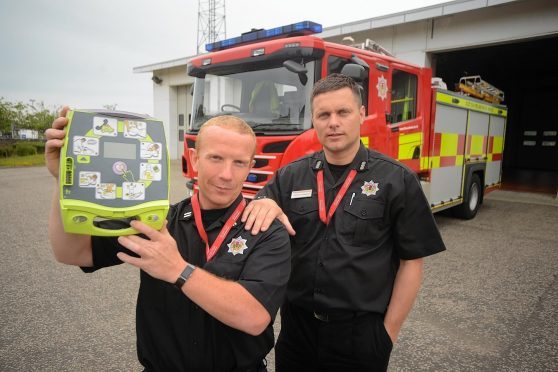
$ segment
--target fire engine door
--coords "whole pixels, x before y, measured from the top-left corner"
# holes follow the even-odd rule
[[[390,74],[389,72],[387,82],[382,81],[381,75],[378,79],[377,86],[379,96],[385,95],[385,98],[389,105],[388,125],[390,129],[390,155],[395,158],[404,163],[416,171],[420,171],[420,158],[422,138],[422,131],[421,118],[418,114],[417,96],[418,92],[418,76],[416,73],[402,69],[405,67],[392,64]],[[387,84],[387,87],[383,87],[382,84]]]

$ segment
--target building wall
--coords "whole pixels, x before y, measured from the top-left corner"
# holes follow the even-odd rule
[[[324,30],[323,36],[327,41],[342,42],[343,37],[351,35],[357,43],[364,42],[367,37],[377,42],[393,53],[396,57],[418,65],[431,67],[428,52],[446,51],[502,43],[546,36],[558,33],[558,0],[523,0],[467,11],[467,5],[471,3],[479,3],[479,1],[472,1],[435,6],[410,15],[400,14],[343,26],[335,27]]]
[[[172,68],[154,71],[153,75],[159,77],[163,81],[159,84],[153,83],[154,116],[164,122],[165,126],[165,131],[171,159],[179,159],[183,151],[182,144],[178,141],[179,129],[185,129],[188,123],[188,118],[191,112],[191,97],[187,97],[190,91],[190,87],[193,83],[193,78],[188,76],[186,72],[186,66],[180,66]],[[178,114],[183,114],[185,117],[185,123],[184,127],[179,128]]]

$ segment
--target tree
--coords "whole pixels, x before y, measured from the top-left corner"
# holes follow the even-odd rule
[[[33,100],[30,100],[30,104],[27,106],[26,115],[25,115],[23,127],[40,131],[41,132],[45,130],[50,127],[52,122],[57,117],[58,107],[50,110],[46,107],[42,101],[37,103]]]
[[[20,129],[33,129],[42,132],[48,128],[56,117],[58,109],[56,108],[49,110],[42,101],[38,102],[32,100],[27,104],[20,102],[15,103],[7,101],[2,97],[0,97],[0,130],[3,134],[7,133],[11,133],[13,127]]]
[[[5,101],[3,97],[0,97],[0,130],[3,134],[7,133],[11,133],[11,127],[14,120],[14,111],[12,102]]]

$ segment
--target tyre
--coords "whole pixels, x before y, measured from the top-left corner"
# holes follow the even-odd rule
[[[464,198],[463,203],[458,206],[454,207],[453,212],[455,216],[459,218],[468,220],[474,218],[480,206],[482,198],[483,189],[481,185],[481,180],[477,174],[472,174],[470,178],[464,193]]]

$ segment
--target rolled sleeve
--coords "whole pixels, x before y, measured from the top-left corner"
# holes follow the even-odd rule
[[[427,200],[421,187],[420,182],[416,176],[409,172],[405,172],[403,176],[404,180],[404,189],[401,196],[398,201],[397,213],[395,217],[394,234],[396,249],[400,258],[406,260],[416,259],[434,254],[445,250],[446,249]]]
[[[238,282],[264,306],[273,320],[284,299],[286,288],[289,278],[291,269],[290,256],[290,240],[287,232],[283,225],[276,220],[271,226],[259,242],[257,247],[248,259],[240,275]]]
[[[102,268],[118,265],[124,263],[115,255],[119,252],[124,252],[131,255],[136,255],[118,243],[117,237],[106,237],[92,236],[92,243],[93,267],[81,267],[82,271],[86,273],[90,273],[98,270]]]

